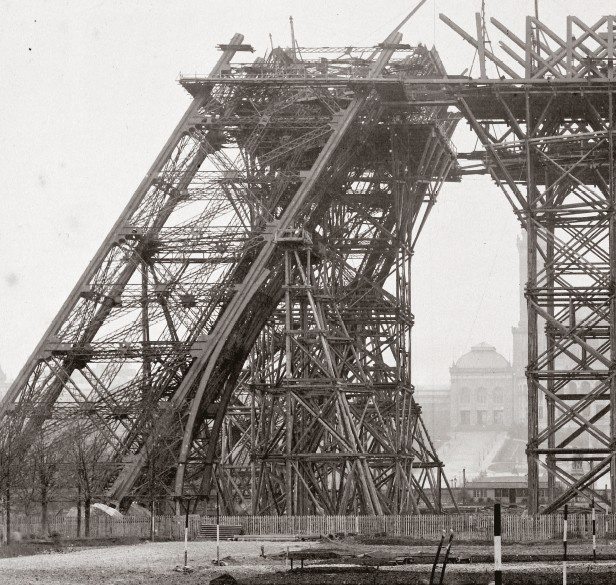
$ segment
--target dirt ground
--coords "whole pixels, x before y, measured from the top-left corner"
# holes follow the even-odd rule
[[[48,584],[53,585],[101,584],[110,585],[157,584],[174,585],[182,583],[188,585],[208,583],[210,579],[224,572],[211,564],[216,557],[216,544],[210,541],[189,542],[188,564],[195,572],[184,574],[175,572],[173,568],[183,564],[183,542],[163,542],[94,548],[86,548],[72,552],[52,553],[0,559],[0,585]],[[260,547],[264,545],[266,554],[283,553],[288,543],[236,542],[225,542],[221,543],[221,557],[232,557],[224,571],[239,577],[249,576],[284,569],[284,561],[260,558]],[[287,546],[298,549],[308,543],[289,542]]]
[[[332,542],[313,542],[225,541],[221,543],[221,557],[229,563],[223,569],[212,564],[216,556],[216,543],[208,541],[189,542],[188,564],[194,571],[186,575],[173,570],[183,564],[183,542],[144,543],[120,546],[74,549],[68,551],[0,559],[0,585],[79,585],[83,584],[136,585],[152,584],[177,585],[204,585],[223,572],[233,575],[242,585],[323,584],[331,585],[396,584],[428,583],[430,564],[383,567],[376,572],[342,571],[335,566],[311,567],[305,572],[286,573],[284,559],[287,548],[291,551],[307,549],[333,549],[340,553],[365,554],[372,556],[406,556],[434,553],[435,545],[424,546],[359,544],[352,539]],[[545,585],[562,582],[560,562],[534,563],[508,563],[505,567],[504,583],[519,585],[538,583]],[[613,585],[616,581],[616,561],[593,563],[576,561],[569,564],[569,585]],[[448,566],[444,582],[450,585],[487,585],[491,579],[492,563],[475,562]],[[536,554],[561,552],[561,544],[504,546],[504,556],[532,552]],[[456,555],[480,556],[492,552],[489,545],[460,545],[451,550]],[[616,560],[616,543],[600,543],[599,553]],[[589,543],[573,544],[569,546],[571,554],[590,554]],[[263,545],[266,558],[259,557]]]

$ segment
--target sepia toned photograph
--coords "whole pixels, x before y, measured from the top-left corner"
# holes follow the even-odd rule
[[[616,7],[611,0],[313,0],[56,0],[0,0],[0,133],[5,139],[0,171],[0,585],[234,585],[409,585],[616,585]]]

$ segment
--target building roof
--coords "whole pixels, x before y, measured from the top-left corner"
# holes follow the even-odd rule
[[[445,406],[449,409],[450,401],[450,386],[444,387],[430,386],[432,387],[415,387],[415,394],[416,398],[421,405],[427,407],[428,405],[435,406]]]
[[[510,476],[491,476],[479,478],[467,482],[466,487],[470,489],[508,488],[527,488],[527,476]],[[539,483],[540,487],[547,487],[547,480],[540,480]]]
[[[445,386],[415,386],[415,393],[422,396],[431,395],[448,395],[451,390],[449,385]]]
[[[453,367],[460,369],[473,369],[496,370],[510,369],[511,365],[506,358],[496,351],[495,347],[484,342],[472,347],[471,351],[461,356],[454,365]]]

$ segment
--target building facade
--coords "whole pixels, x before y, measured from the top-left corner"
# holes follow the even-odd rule
[[[496,351],[495,347],[485,343],[480,343],[458,359],[450,369],[451,389],[451,424],[453,429],[460,430],[475,428],[490,428],[499,429],[512,427],[515,419],[513,388],[513,368],[506,358]]]
[[[514,476],[508,476],[487,477],[481,478],[468,482],[465,487],[464,493],[458,492],[458,501],[467,504],[486,504],[490,505],[495,502],[499,502],[505,505],[525,505],[527,501],[527,482],[526,477]],[[544,480],[540,482],[540,503],[547,501],[547,482]]]
[[[451,424],[450,417],[451,413],[450,400],[450,386],[426,386],[416,388],[416,399],[422,410],[422,418],[430,434],[431,438],[437,445],[449,439],[451,428]]]

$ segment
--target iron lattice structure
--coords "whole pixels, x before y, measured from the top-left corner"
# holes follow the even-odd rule
[[[616,508],[616,381],[614,163],[614,16],[605,16],[590,27],[571,15],[564,37],[530,16],[523,39],[493,18],[502,39],[499,58],[480,14],[475,37],[441,15],[442,19],[478,50],[480,78],[446,76],[435,51],[403,45],[397,32],[376,48],[277,49],[250,64],[230,64],[236,52],[250,49],[236,34],[210,76],[181,79],[195,100],[0,406],[5,429],[23,454],[41,430],[56,439],[74,421],[107,444],[106,461],[97,477],[100,493],[117,502],[155,490],[173,497],[208,496],[214,482],[227,510],[261,513],[382,513],[440,509],[442,468],[423,426],[410,381],[410,257],[443,181],[467,173],[488,172],[500,186],[528,234],[528,462],[529,512],[539,512],[539,470],[548,476],[548,513],[578,495]],[[459,169],[449,140],[460,115],[448,113],[454,107],[465,117],[484,148],[459,157],[478,161]],[[609,476],[610,493],[598,490],[597,482]]]
[[[456,161],[450,139],[459,116],[447,114],[447,106],[409,101],[403,87],[373,86],[374,79],[442,79],[446,75],[435,51],[401,44],[401,34],[393,33],[383,45],[365,48],[277,49],[251,63],[231,63],[237,52],[251,51],[240,34],[221,47],[222,56],[210,76],[181,79],[193,102],[0,405],[4,433],[12,438],[12,451],[25,456],[36,436],[58,441],[70,428],[79,428],[84,442],[100,440],[106,445],[96,467],[95,490],[99,497],[119,504],[147,496],[202,499],[218,489],[227,512],[304,514],[317,513],[407,513],[441,509],[442,463],[435,453],[414,400],[410,377],[410,278],[412,250],[440,188]]]
[[[493,17],[490,21],[502,36],[500,58],[488,43],[485,24],[477,14],[477,37],[473,37],[441,14],[441,18],[479,51],[480,79],[447,88],[483,146],[484,166],[506,195],[528,235],[528,280],[526,291],[528,317],[528,462],[529,512],[539,511],[539,470],[547,475],[548,491],[545,512],[552,512],[577,495],[606,504],[613,513],[616,509],[616,326],[615,320],[616,248],[614,161],[615,16],[604,16],[591,26],[572,16],[567,17],[566,35],[558,35],[538,19],[528,16],[522,39]],[[486,66],[491,63],[499,74],[489,79]],[[603,477],[609,478],[610,493],[603,490]]]

